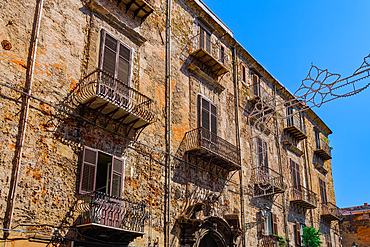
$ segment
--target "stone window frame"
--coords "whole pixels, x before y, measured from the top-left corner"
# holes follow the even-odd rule
[[[130,54],[130,56],[128,62],[128,71],[127,86],[131,86],[132,82],[133,72],[133,65],[134,49],[130,46],[105,29],[101,29],[100,49],[99,54],[99,69],[103,70],[105,53],[105,46],[106,36],[108,35],[116,41],[117,43],[118,52],[116,51],[116,63],[114,71],[114,75],[111,75],[116,79],[118,79],[119,62],[118,64],[117,61],[119,61],[120,56],[120,52],[119,52],[121,45],[125,48],[129,50]],[[126,82],[121,81],[124,83]]]

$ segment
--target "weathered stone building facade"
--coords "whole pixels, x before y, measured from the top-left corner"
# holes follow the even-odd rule
[[[341,208],[340,211],[343,216],[343,220],[340,224],[340,227],[342,239],[342,246],[352,246],[353,243],[356,243],[358,247],[366,246],[370,245],[370,207],[367,202],[363,204],[365,205],[345,208]]]
[[[68,0],[62,1],[36,0],[1,1],[0,25],[1,53],[0,119],[1,123],[0,162],[0,217],[5,246],[45,246],[49,243],[64,246],[180,246],[278,246],[273,234],[284,236],[291,246],[300,246],[301,229],[306,225],[321,228],[325,235],[325,246],[338,246],[337,221],[340,217],[336,207],[327,137],[332,132],[312,110],[301,111],[301,105],[290,106],[285,104],[294,98],[285,87],[264,69],[233,37],[232,31],[199,0],[166,1],[162,0]]]

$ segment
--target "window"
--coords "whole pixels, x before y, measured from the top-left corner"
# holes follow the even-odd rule
[[[245,83],[246,83],[246,66],[243,64],[241,64],[241,68],[242,78],[242,82]]]
[[[319,179],[320,188],[321,200],[323,204],[327,204],[326,186],[325,180],[324,182],[322,179]]]
[[[257,231],[260,236],[266,236],[274,234],[278,235],[278,228],[277,219],[277,215],[271,212],[269,212],[263,217],[261,212],[257,212],[257,222],[262,222],[257,225]]]
[[[129,85],[131,74],[131,63],[132,57],[131,59],[132,54],[131,50],[121,42],[114,38],[104,30],[102,32],[101,46],[100,69],[106,72],[122,82],[127,85]]]
[[[211,53],[211,43],[210,45],[211,38],[211,34],[206,29],[201,26],[199,26],[199,32],[200,30],[199,39],[199,48],[203,48],[205,50],[209,53]]]
[[[260,95],[259,91],[260,93],[259,76],[257,74],[253,73],[251,75],[252,79],[253,93],[255,96],[259,96]]]
[[[296,246],[303,246],[302,237],[303,231],[303,227],[304,229],[305,225],[298,222],[295,222],[294,227],[294,238]]]
[[[206,130],[207,130],[217,136],[217,107],[211,102],[200,95],[198,97],[198,109],[199,117],[198,119],[199,123],[198,123],[200,128],[201,127]]]
[[[290,127],[288,126],[293,126],[294,124],[293,114],[294,112],[292,107],[287,107],[287,116],[291,116],[287,118],[287,126]]]
[[[292,174],[292,184],[295,189],[301,190],[300,185],[301,184],[300,177],[300,169],[299,164],[291,159],[290,158],[290,162]]]
[[[84,147],[81,172],[80,189],[80,193],[86,193],[94,191],[98,191],[114,196],[121,197],[123,190],[124,166],[124,160],[121,158],[113,156],[89,147]]]
[[[268,172],[268,149],[267,142],[258,137],[257,138],[257,155],[258,163],[257,161],[258,166],[260,169],[266,171],[264,172]]]
[[[315,129],[314,130],[315,135],[316,149],[321,149],[320,144],[320,136],[319,132]]]
[[[330,233],[326,233],[328,234],[325,234],[325,238],[326,244],[327,247],[332,247],[331,237]]]
[[[220,44],[220,62],[223,64],[225,64],[225,55],[226,57],[225,50],[225,46],[222,44]]]

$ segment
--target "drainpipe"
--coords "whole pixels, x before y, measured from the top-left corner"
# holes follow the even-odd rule
[[[166,203],[167,213],[165,217],[165,245],[169,247],[170,245],[170,230],[171,214],[170,210],[171,202],[171,135],[172,130],[171,115],[171,79],[172,81],[171,72],[171,6],[172,0],[167,0],[167,10],[166,33],[166,68],[167,90],[167,129],[166,133],[167,145],[166,149],[167,155],[166,163],[167,169],[167,201]]]
[[[30,95],[32,88],[33,78],[37,49],[39,32],[42,14],[43,4],[43,0],[39,0],[36,6],[35,16],[33,30],[33,34],[31,39],[31,43],[30,50],[27,67],[25,87],[23,91],[29,95],[23,95],[22,102],[22,107],[20,115],[18,135],[17,140],[15,152],[13,162],[13,166],[11,178],[6,211],[4,219],[4,229],[11,229],[14,211],[14,206],[15,200],[17,193],[17,189],[19,174],[19,170],[21,162],[26,131],[29,112]],[[8,238],[9,232],[4,232],[4,239]]]
[[[281,145],[279,135],[279,131],[278,118],[277,111],[275,111],[275,119],[277,135],[276,136],[278,144],[278,148],[279,156],[278,154],[279,162],[279,171],[282,176],[283,174],[282,162],[281,155]],[[284,223],[286,235],[286,240],[289,240],[289,231],[287,218],[288,218],[287,214],[286,203],[286,192],[284,191],[282,200],[284,219]],[[275,109],[276,107],[276,84],[274,84],[274,91],[275,105]]]
[[[238,83],[237,62],[237,55],[236,48],[234,45],[233,52],[233,56],[234,82],[235,106],[236,118],[236,123],[237,141],[237,145],[240,157],[240,164],[241,168],[239,173],[240,185],[240,196],[241,206],[242,236],[242,246],[245,247],[246,245],[245,224],[246,216],[245,218],[244,197],[243,175],[243,172],[241,158],[241,146],[240,137],[239,116],[239,108],[238,87]]]

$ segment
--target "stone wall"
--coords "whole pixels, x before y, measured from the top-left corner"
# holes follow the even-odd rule
[[[54,234],[56,228],[61,235],[71,239],[81,238],[76,230],[79,214],[78,207],[81,197],[79,190],[83,148],[87,146],[125,159],[124,198],[148,204],[147,209],[151,216],[145,224],[144,237],[135,239],[129,246],[144,246],[158,242],[160,246],[164,245],[164,224],[166,189],[166,113],[167,109],[166,66],[166,0],[151,1],[154,12],[142,21],[132,10],[126,11],[125,5],[115,0],[84,1],[70,0],[59,2],[45,0],[38,44],[32,93],[38,99],[31,99],[25,142],[19,176],[12,227],[24,231],[39,231]],[[265,70],[247,52],[238,46],[236,58],[232,52],[237,43],[223,27],[192,0],[173,1],[171,54],[172,88],[171,204],[170,241],[177,245],[181,242],[181,229],[177,223],[188,207],[197,203],[205,203],[205,208],[197,217],[201,219],[212,216],[222,218],[227,214],[237,214],[241,225],[243,208],[241,203],[240,172],[243,182],[245,223],[257,222],[256,215],[265,204],[277,215],[278,233],[294,242],[294,222],[317,227],[321,227],[320,206],[309,211],[294,207],[290,202],[291,173],[290,158],[300,165],[302,184],[320,196],[318,177],[327,181],[328,200],[335,204],[333,183],[330,160],[324,163],[328,172],[325,176],[315,168],[312,163],[315,141],[314,126],[326,124],[303,113],[308,139],[297,142],[297,148],[304,153],[299,156],[283,145],[285,120],[285,110],[279,110],[270,119],[263,131],[249,120],[252,78],[251,73]],[[99,67],[102,29],[132,49],[133,53],[130,87],[153,100],[154,121],[142,130],[134,131],[128,126],[120,126],[118,121],[107,121],[106,117],[81,106],[75,99],[81,80]],[[19,90],[24,89],[36,1],[23,0],[18,2],[6,1],[0,4],[0,39],[10,41],[13,49],[7,50],[1,48],[0,81]],[[211,165],[212,161],[189,155],[183,147],[186,133],[199,127],[198,110],[198,95],[202,95],[217,106],[217,136],[238,147],[237,126],[240,131],[241,171],[229,171]],[[7,208],[8,194],[19,128],[19,113],[22,106],[22,95],[7,87],[0,85],[0,117],[1,131],[0,140],[0,223],[3,224]],[[188,65],[194,62],[190,54],[198,48],[198,25],[205,22],[214,28],[211,37],[211,55],[219,61],[220,44],[224,44],[226,57],[224,66],[229,72],[218,78],[207,81],[199,74],[189,72]],[[283,176],[286,189],[284,193],[271,193],[265,197],[255,194],[255,168],[257,164],[256,145],[256,136],[267,142],[269,168]],[[267,74],[260,85],[278,102],[285,101],[287,93]],[[262,240],[257,235],[257,226],[246,230],[246,246],[255,246]],[[247,83],[241,83],[241,63],[247,65]],[[338,239],[330,228],[336,227],[336,223],[325,223],[336,244]],[[239,123],[236,116],[235,91],[239,99]],[[234,85],[234,58],[237,66],[238,79]],[[11,233],[11,237],[28,237],[28,233]],[[239,244],[242,237],[238,237],[235,243]]]

